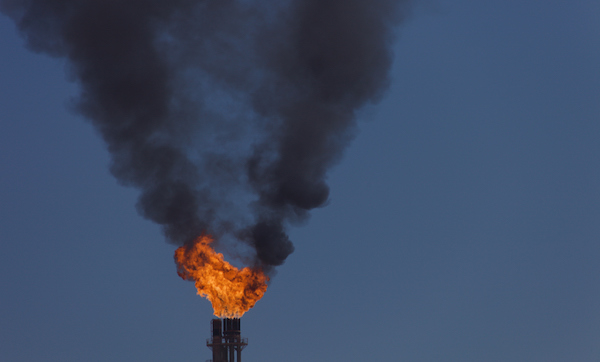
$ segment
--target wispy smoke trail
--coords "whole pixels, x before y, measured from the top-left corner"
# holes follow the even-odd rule
[[[142,190],[137,207],[143,216],[161,225],[168,240],[179,245],[192,240],[204,232],[244,242],[256,249],[254,263],[266,268],[282,264],[294,248],[286,233],[286,226],[306,220],[309,210],[324,205],[328,198],[327,170],[339,160],[355,129],[355,112],[364,105],[378,100],[387,87],[394,27],[405,15],[408,0],[168,0],[0,0],[0,10],[15,21],[31,49],[67,59],[70,74],[80,85],[81,94],[76,103],[76,108],[92,122],[107,144],[112,157],[111,172],[122,183]]]

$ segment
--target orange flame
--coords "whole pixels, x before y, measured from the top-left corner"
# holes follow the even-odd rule
[[[175,258],[178,268],[178,275],[184,279],[195,281],[198,295],[205,297],[212,303],[214,315],[220,318],[239,318],[259,301],[266,291],[269,278],[261,269],[254,269],[246,267],[240,270],[225,261],[223,255],[214,251],[210,245],[213,241],[212,237],[204,235],[195,240],[193,245],[179,247],[175,252]]]

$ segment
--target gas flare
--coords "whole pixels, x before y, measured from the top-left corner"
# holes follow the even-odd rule
[[[266,291],[269,278],[260,268],[252,268],[246,267],[240,270],[224,260],[223,254],[216,252],[211,245],[213,238],[207,234],[197,238],[193,244],[180,247],[175,251],[175,260],[178,267],[178,275],[185,280],[194,280],[198,295],[205,297],[212,303],[214,315],[220,318],[239,318],[259,301]]]

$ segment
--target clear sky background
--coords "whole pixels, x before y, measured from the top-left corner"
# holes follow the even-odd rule
[[[557,1],[520,1],[430,0],[418,2],[411,17],[400,28],[390,90],[382,102],[361,112],[360,132],[340,163],[330,174],[331,204],[314,212],[308,224],[290,232],[297,249],[277,273],[264,298],[242,318],[242,335],[249,338],[243,361],[600,361],[600,2],[593,0]],[[90,124],[67,109],[78,88],[66,79],[64,62],[28,52],[10,20],[0,18],[0,361],[203,361],[212,357],[205,344],[213,311],[209,302],[195,295],[195,287],[177,276],[172,256],[175,247],[164,242],[159,228],[135,213],[136,190],[120,187],[108,172],[108,152]]]

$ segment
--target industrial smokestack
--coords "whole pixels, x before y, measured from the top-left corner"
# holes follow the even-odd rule
[[[212,334],[211,338],[207,340],[207,345],[212,351],[213,357],[211,362],[241,362],[241,352],[248,344],[246,338],[241,338],[240,323],[240,319],[236,318],[231,319],[228,318],[224,319],[213,319],[211,322],[211,328]]]

